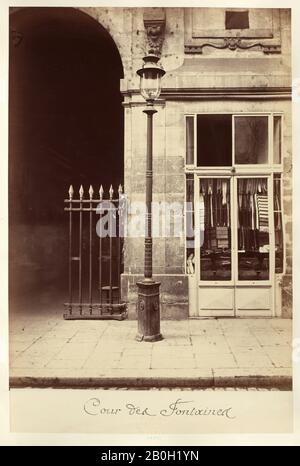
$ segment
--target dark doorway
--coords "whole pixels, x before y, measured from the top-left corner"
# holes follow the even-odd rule
[[[71,183],[77,192],[82,183],[86,193],[91,183],[97,193],[101,183],[106,191],[112,183],[116,190],[119,183],[123,183],[123,113],[120,80],[123,76],[123,68],[117,47],[108,32],[94,19],[74,8],[22,8],[11,12],[10,18],[9,119],[9,172],[10,189],[9,196],[10,218],[10,301],[12,309],[38,309],[42,312],[41,306],[52,306],[62,313],[62,302],[67,285],[67,219],[63,210],[63,199],[67,197],[68,188]]]

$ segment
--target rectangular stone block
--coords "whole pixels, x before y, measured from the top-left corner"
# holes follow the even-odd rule
[[[283,277],[282,282],[282,317],[287,318],[292,318],[293,302],[293,295],[292,291],[293,289],[292,276],[291,274],[287,274]]]
[[[177,193],[184,193],[185,189],[185,185],[184,184],[185,180],[183,174],[167,174],[166,177],[166,192]]]
[[[184,256],[185,254],[184,247],[181,245],[180,238],[172,238],[172,237],[166,239],[166,266],[168,267],[173,266],[180,267],[184,267]]]
[[[184,158],[181,156],[175,155],[171,157],[167,156],[166,159],[166,172],[169,174],[181,174],[184,168]]]

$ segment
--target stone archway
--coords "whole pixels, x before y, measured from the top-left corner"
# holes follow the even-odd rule
[[[42,303],[49,304],[61,303],[67,277],[67,254],[67,243],[63,203],[70,183],[78,190],[81,182],[87,190],[91,183],[97,191],[101,182],[107,191],[111,183],[117,187],[123,180],[123,118],[122,97],[120,93],[120,80],[123,76],[123,67],[119,52],[110,34],[94,19],[85,13],[73,8],[19,8],[10,15],[10,132],[9,136],[10,222],[10,293],[11,301],[24,307],[24,301],[31,308]]]

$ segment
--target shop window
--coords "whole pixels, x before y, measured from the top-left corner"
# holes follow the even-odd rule
[[[274,115],[270,117],[266,115],[250,115],[212,114],[199,114],[195,116],[186,116],[186,165],[202,167],[225,167],[237,165],[266,165],[270,163],[278,164],[282,164],[282,117],[279,115]],[[269,141],[273,141],[273,155],[270,150]],[[273,133],[269,133],[269,122],[272,123],[270,127]],[[194,125],[195,119],[196,117],[196,125]]]
[[[200,223],[200,232],[203,231],[204,235],[201,242],[200,257],[200,279],[207,281],[215,280],[222,281],[226,281],[231,280],[231,223],[230,200],[230,183],[229,179],[223,178],[200,179],[199,207]]]
[[[234,156],[236,164],[268,164],[268,116],[236,116],[234,119],[235,145],[235,152]]]
[[[229,114],[202,114],[197,116],[197,166],[232,166],[232,116]]]
[[[268,189],[267,178],[242,178],[238,180],[238,203],[237,207],[238,213],[238,280],[269,280],[269,263],[270,245],[269,222]]]
[[[225,14],[225,28],[228,29],[248,29],[249,27],[249,12],[247,11],[226,11]]]
[[[275,273],[283,273],[283,231],[282,214],[281,191],[281,177],[279,174],[275,174],[274,177],[274,219],[275,241]]]
[[[186,174],[186,207],[185,211],[186,223],[186,270],[187,274],[193,274],[195,266],[195,247],[194,240],[195,242],[194,229],[194,176],[191,174]]]

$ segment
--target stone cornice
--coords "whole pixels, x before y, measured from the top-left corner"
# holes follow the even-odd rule
[[[199,88],[163,89],[161,95],[166,100],[174,99],[177,100],[214,99],[284,99],[291,100],[292,91],[291,88],[250,88],[235,88]]]
[[[157,105],[161,105],[164,101],[171,100],[231,100],[291,100],[292,96],[292,89],[287,87],[277,88],[248,88],[243,87],[239,88],[163,88],[161,94],[161,99],[158,100]],[[139,90],[129,90],[121,93],[128,98],[139,95]],[[128,101],[123,104],[124,106],[139,105],[144,105],[144,102],[132,102]]]

